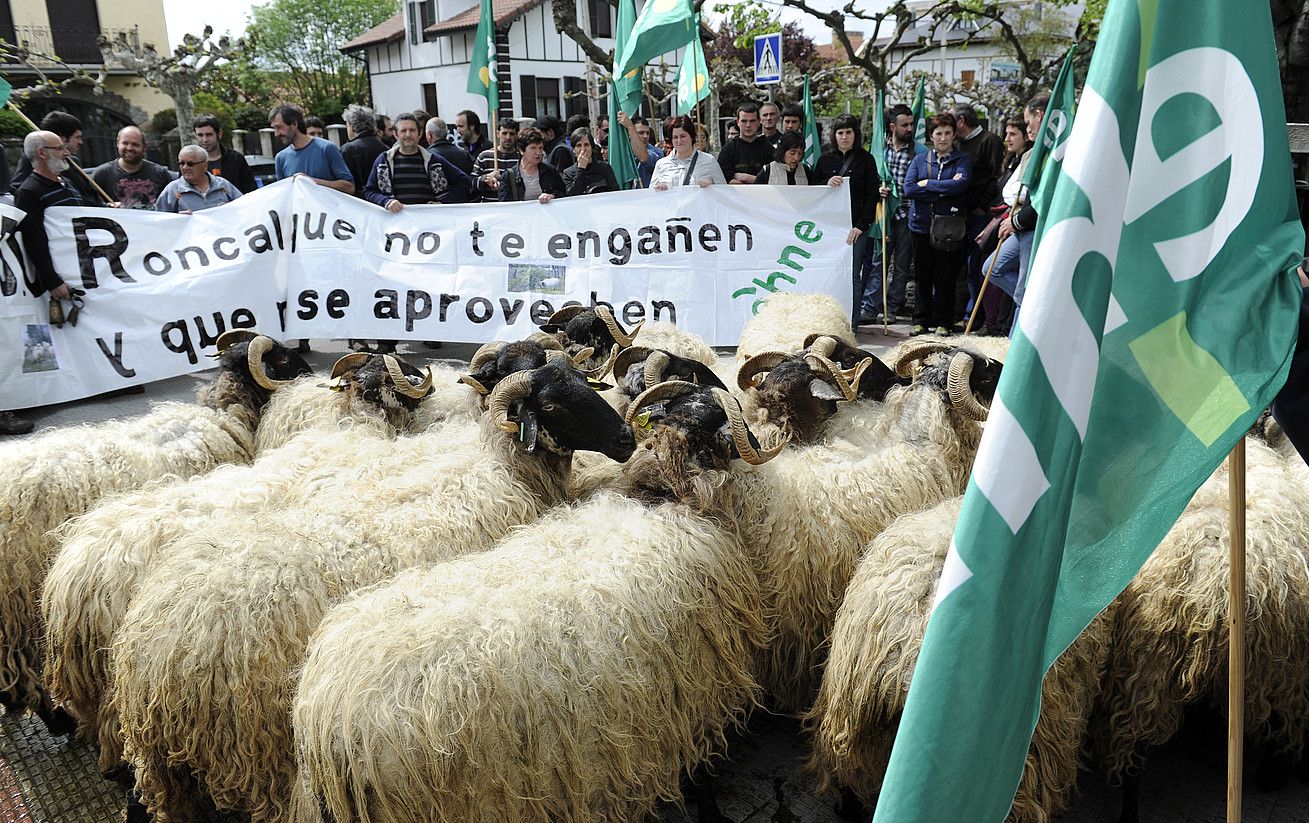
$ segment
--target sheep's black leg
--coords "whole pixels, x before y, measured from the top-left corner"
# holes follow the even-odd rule
[[[841,787],[839,802],[834,806],[834,810],[838,817],[845,820],[866,822],[871,816],[869,811],[860,798],[850,787]]]
[[[1129,772],[1124,775],[1122,783],[1122,806],[1120,814],[1119,823],[1139,823],[1140,776],[1140,772]]]
[[[702,764],[696,768],[693,774],[689,775],[684,792],[692,802],[696,810],[699,823],[734,823],[721,810],[716,800],[713,781],[706,767]]]
[[[147,810],[144,804],[141,803],[138,794],[133,790],[127,791],[127,803],[124,820],[124,823],[151,823],[153,817]]]

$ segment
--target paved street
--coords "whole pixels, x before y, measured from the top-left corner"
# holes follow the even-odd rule
[[[50,739],[38,721],[0,716],[0,823],[27,821],[34,823],[109,823],[118,819],[122,803],[114,788],[95,773],[93,756],[88,746]],[[801,769],[806,752],[806,737],[795,721],[758,712],[742,732],[732,736],[726,757],[717,765],[723,810],[738,823],[833,823],[839,819],[832,811],[835,795],[814,793],[814,780]],[[1225,731],[1222,718],[1211,712],[1194,712],[1176,740],[1151,755],[1143,780],[1141,818],[1146,823],[1221,823],[1224,819],[1225,765]],[[71,403],[35,414],[39,427],[74,425],[137,415],[163,400],[189,401],[206,374],[178,378],[148,386],[143,394]],[[1309,823],[1309,785],[1295,778],[1287,788],[1267,795],[1247,786],[1244,819],[1248,823]],[[1065,823],[1114,823],[1118,818],[1119,794],[1095,774],[1084,772],[1072,809],[1059,819]],[[476,346],[452,343],[437,351],[405,343],[399,353],[417,364],[438,360],[466,363]],[[344,350],[343,345],[314,340],[311,364],[323,374]],[[863,347],[880,352],[903,338],[861,335]],[[670,807],[658,814],[659,823],[689,823],[697,818]],[[1253,752],[1246,760],[1252,770],[1258,761]]]

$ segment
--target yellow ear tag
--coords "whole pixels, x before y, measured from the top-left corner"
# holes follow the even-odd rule
[[[651,414],[648,410],[639,413],[634,419],[634,425],[642,431],[646,432],[650,431],[652,427],[650,422]]]
[[[588,384],[595,390],[600,391],[608,388],[608,386],[601,381],[593,378],[588,377],[587,380]]]

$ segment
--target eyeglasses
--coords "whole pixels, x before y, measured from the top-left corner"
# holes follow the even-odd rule
[[[187,161],[179,160],[179,166],[186,167],[202,166],[206,163],[203,161]]]
[[[51,145],[47,144],[40,147],[47,150],[61,151],[66,152],[70,151],[68,145],[63,143],[56,145]]]

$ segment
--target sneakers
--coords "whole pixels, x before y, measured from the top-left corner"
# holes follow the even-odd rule
[[[953,332],[945,326],[939,326],[934,329],[934,333],[939,336],[943,337],[950,336]]]
[[[0,435],[20,435],[30,433],[34,428],[34,424],[31,420],[21,417],[13,412],[5,411],[0,413]]]
[[[914,336],[926,334],[928,330],[926,326],[922,324],[914,324],[909,335]]]
[[[881,322],[881,318],[880,314],[875,314],[867,312],[864,312],[860,314],[858,321],[858,325],[873,325]]]

